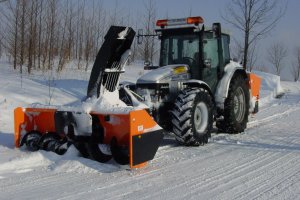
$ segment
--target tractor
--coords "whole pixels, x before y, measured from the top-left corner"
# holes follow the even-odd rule
[[[24,145],[30,150],[34,151],[39,150],[52,151],[58,154],[64,154],[70,145],[74,145],[84,157],[90,158],[100,162],[107,162],[113,158],[118,164],[129,164],[131,168],[143,167],[148,161],[153,159],[166,131],[174,133],[176,140],[184,145],[195,146],[207,143],[211,133],[214,121],[220,131],[230,133],[238,133],[244,131],[247,125],[249,112],[254,113],[258,111],[258,106],[260,78],[251,73],[247,73],[240,64],[230,59],[229,48],[230,38],[228,34],[222,33],[220,23],[214,23],[211,29],[207,29],[204,25],[200,26],[203,22],[202,17],[191,17],[182,19],[164,20],[158,20],[156,34],[151,36],[156,36],[161,40],[160,59],[159,66],[146,65],[144,69],[150,69],[148,73],[140,77],[134,85],[126,82],[120,84],[120,75],[125,71],[125,67],[130,55],[130,47],[135,37],[135,31],[129,27],[112,26],[108,31],[103,44],[99,51],[92,69],[85,98],[77,104],[72,106],[54,106],[32,105],[27,108],[18,107],[14,110],[15,146],[19,148]],[[151,35],[143,35],[139,30],[138,40]]]
[[[127,84],[126,87],[132,90],[134,94],[138,95],[149,108],[150,113],[158,124],[175,135],[176,140],[184,145],[192,146],[196,146],[207,143],[212,131],[214,121],[219,131],[229,133],[239,133],[244,131],[247,126],[249,112],[254,113],[258,112],[258,105],[260,81],[259,77],[251,73],[247,73],[240,64],[231,60],[229,47],[230,37],[228,34],[222,32],[220,23],[213,23],[212,28],[208,28],[203,25],[203,17],[189,17],[187,18],[158,20],[156,24],[159,27],[154,35],[144,35],[139,30],[138,39],[140,44],[143,37],[150,37],[157,36],[161,44],[160,53],[159,66],[150,65],[150,62],[145,62],[145,69],[150,71],[138,79],[136,84]]]

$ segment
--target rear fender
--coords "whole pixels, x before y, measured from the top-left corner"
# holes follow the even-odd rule
[[[224,74],[221,80],[220,80],[216,89],[215,96],[214,94],[216,104],[218,108],[223,109],[224,109],[224,103],[226,98],[227,98],[230,85],[230,83],[233,77],[239,74],[245,77],[245,79],[247,79],[247,75],[245,71],[241,65],[235,62],[232,61],[228,64],[227,64],[224,70]]]

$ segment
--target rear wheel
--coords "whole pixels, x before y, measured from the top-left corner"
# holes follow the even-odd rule
[[[172,119],[173,131],[177,140],[181,143],[185,145],[192,146],[196,146],[207,143],[211,132],[213,120],[213,104],[211,96],[208,91],[204,89],[194,88],[187,88],[180,92],[180,93],[175,101],[174,108],[172,111]]]
[[[224,120],[221,121],[217,123],[217,127],[218,127],[220,131],[230,133],[238,133],[243,132],[246,128],[248,120],[249,110],[249,89],[247,85],[247,80],[245,80],[245,78],[241,76],[236,76],[238,77],[233,78],[232,82],[231,82],[228,94],[228,96],[225,101],[224,108]]]

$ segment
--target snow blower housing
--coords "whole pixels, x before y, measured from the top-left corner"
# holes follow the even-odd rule
[[[130,164],[130,168],[136,168],[144,166],[146,162],[153,159],[163,137],[162,130],[147,112],[143,109],[129,106],[119,100],[118,89],[120,73],[124,72],[124,67],[130,54],[130,47],[136,33],[130,27],[122,27],[112,26],[106,35],[105,40],[97,56],[91,73],[87,91],[87,96],[83,103],[92,103],[95,110],[87,111],[80,107],[74,109],[66,110],[62,108],[33,107],[27,108],[16,108],[14,112],[15,138],[15,146],[18,147],[25,145],[32,150],[40,150],[53,151],[59,154],[64,154],[72,143],[77,148],[84,157],[88,157],[101,162],[106,162],[113,158],[117,162],[121,164]],[[110,101],[116,102],[116,99],[108,99],[115,96],[119,101],[117,104],[111,105],[106,103]],[[115,93],[118,95],[110,95]]]

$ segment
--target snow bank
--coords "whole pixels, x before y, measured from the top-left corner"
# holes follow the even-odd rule
[[[280,78],[279,76],[271,74],[258,71],[253,71],[253,73],[254,73],[262,78],[260,94],[260,106],[263,106],[269,104],[274,98],[278,98],[280,96],[284,94],[284,91],[282,87],[281,88]]]
[[[40,151],[38,152],[34,152],[26,153],[19,157],[13,159],[0,165],[0,174],[11,173],[23,173],[27,172],[32,171],[36,168],[41,167],[46,167],[54,163],[50,160],[52,156],[58,156],[56,155],[51,155],[47,152]]]

